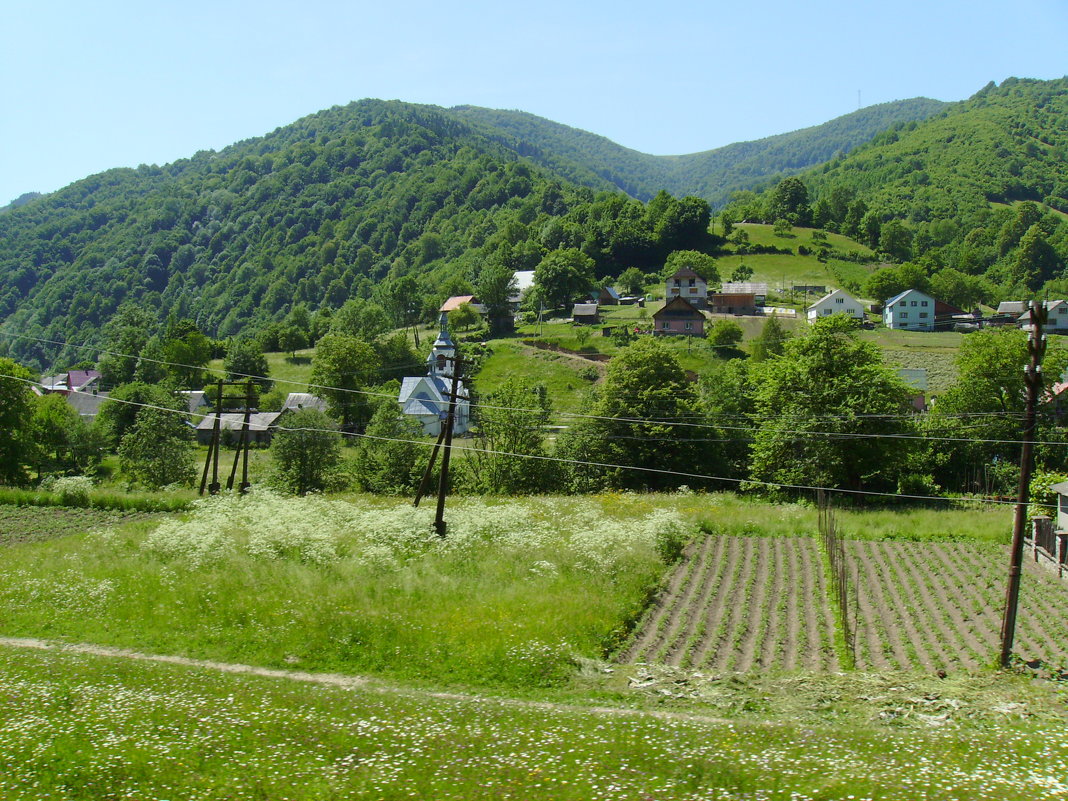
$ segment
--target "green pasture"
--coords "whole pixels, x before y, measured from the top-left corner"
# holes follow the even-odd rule
[[[484,798],[606,799],[627,798],[1034,798],[1038,788],[1062,788],[1068,759],[1065,707],[1051,683],[991,671],[943,678],[915,673],[860,674],[708,675],[693,681],[669,668],[608,663],[688,538],[703,530],[735,535],[790,537],[814,533],[818,512],[809,504],[773,504],[730,493],[680,493],[510,499],[450,498],[448,540],[431,534],[431,509],[414,510],[406,501],[354,494],[331,498],[221,497],[184,512],[128,520],[93,511],[88,517],[0,515],[0,637],[33,637],[296,671],[371,677],[315,683],[64,651],[0,647],[0,796],[13,799],[181,798],[185,799]],[[838,529],[847,538],[1005,543],[1012,521],[1008,507],[961,506],[860,510],[840,503]]]
[[[992,690],[988,682],[954,683],[951,692],[969,710],[963,724],[922,725],[923,696],[938,698],[948,687],[934,679],[796,681],[749,688],[745,682],[721,682],[721,691],[737,699],[729,720],[678,707],[645,712],[601,705],[514,702],[506,698],[432,694],[375,684],[337,686],[52,650],[0,647],[0,795],[10,800],[123,798],[323,801],[344,798],[615,800],[620,798],[691,799],[861,799],[1029,799],[1061,795],[1068,758],[1063,718],[1051,693],[1006,676]],[[896,708],[918,710],[911,720],[894,714],[887,723],[880,716]],[[776,717],[772,709],[781,700],[802,713]],[[845,725],[833,716],[848,711],[856,722]]]
[[[312,368],[311,361],[314,354],[314,348],[297,350],[293,356],[287,353],[273,352],[265,354],[269,370],[269,377],[276,382],[277,386],[287,392],[302,392],[307,391],[307,385],[310,381]],[[222,359],[216,359],[209,362],[208,367],[216,377],[222,377],[225,373]]]

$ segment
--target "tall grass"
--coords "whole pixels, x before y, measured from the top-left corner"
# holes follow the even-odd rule
[[[146,524],[11,549],[0,567],[0,616],[3,634],[61,637],[212,658],[490,686],[543,687],[567,682],[576,657],[602,657],[625,633],[685,536],[680,515],[662,509],[628,517],[599,515],[596,503],[566,511],[552,498],[500,503],[469,498],[449,503],[449,537],[442,541],[432,533],[433,508],[414,509],[406,502],[375,502],[366,506],[318,497],[292,499],[257,491],[247,498],[224,495],[196,503],[191,514],[168,520],[154,528]]]
[[[151,493],[147,492],[131,493],[101,489],[94,489],[84,493],[60,489],[54,491],[38,489],[26,489],[0,486],[0,504],[24,506],[59,506],[120,511],[175,512],[188,509],[196,496],[191,490]]]

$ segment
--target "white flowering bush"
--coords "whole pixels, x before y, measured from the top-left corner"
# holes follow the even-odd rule
[[[49,477],[41,482],[40,489],[58,494],[63,505],[78,506],[87,505],[93,485],[92,479],[86,476],[66,476],[62,477]]]
[[[606,517],[593,507],[561,516],[546,504],[522,502],[493,503],[468,498],[447,510],[448,536],[437,538],[432,525],[434,510],[429,504],[416,509],[404,501],[391,506],[369,508],[320,496],[290,497],[260,488],[246,496],[222,494],[196,502],[191,514],[164,522],[144,540],[143,549],[166,559],[182,559],[195,567],[241,553],[259,559],[283,559],[322,566],[342,559],[379,568],[396,568],[431,551],[462,560],[488,548],[499,554],[529,554],[528,569],[540,565],[535,574],[553,574],[565,564],[573,569],[611,573],[635,556],[643,557],[654,552],[669,562],[687,534],[680,514],[663,509],[621,520]],[[543,570],[544,564],[553,564],[552,572]]]

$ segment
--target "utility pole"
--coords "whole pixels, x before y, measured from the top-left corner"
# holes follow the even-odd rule
[[[250,427],[250,418],[253,402],[253,389],[251,381],[220,381],[216,385],[215,415],[211,438],[200,485],[199,494],[203,495],[206,489],[211,495],[217,494],[221,488],[219,477],[219,466],[221,443],[221,419],[226,401],[237,401],[243,404],[244,418],[234,462],[227,483],[227,490],[233,489],[236,477],[238,462],[243,460],[242,480],[239,486],[239,493],[244,494],[250,486],[248,479],[248,457],[251,444]],[[245,391],[242,396],[224,396],[224,386],[243,386]],[[207,481],[210,468],[212,477],[211,484]]]
[[[445,502],[448,485],[448,474],[451,457],[452,440],[455,426],[456,408],[459,397],[459,382],[462,368],[470,363],[458,357],[450,357],[439,355],[438,360],[439,369],[447,362],[451,362],[453,366],[451,390],[448,394],[449,402],[448,410],[415,497],[413,506],[418,507],[421,499],[428,494],[429,487],[436,458],[443,447],[441,470],[439,476],[437,506],[434,526],[437,533],[442,538],[446,537],[447,526],[443,518]]]
[[[1032,469],[1037,399],[1042,387],[1042,377],[1041,366],[1047,343],[1043,331],[1047,318],[1047,312],[1044,301],[1030,301],[1030,331],[1028,343],[1030,362],[1025,368],[1026,397],[1021,449],[1019,486],[1014,520],[1012,545],[1005,607],[1001,633],[1001,648],[1000,663],[1002,668],[1009,668],[1015,632],[1023,559],[1024,532]]]

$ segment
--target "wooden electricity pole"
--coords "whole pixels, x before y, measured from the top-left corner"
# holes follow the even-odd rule
[[[203,495],[206,489],[212,496],[220,491],[219,466],[221,443],[221,419],[226,401],[238,401],[243,404],[244,418],[234,462],[227,483],[227,490],[233,489],[237,470],[238,462],[243,460],[242,480],[239,486],[239,493],[244,494],[250,486],[248,479],[248,460],[251,443],[250,428],[250,418],[253,402],[253,389],[251,380],[236,382],[219,380],[216,387],[215,415],[211,438],[200,485],[199,494]],[[240,396],[224,396],[224,386],[242,386],[245,392]],[[211,484],[207,482],[209,469],[212,477]]]
[[[448,474],[451,457],[452,440],[454,431],[461,369],[468,363],[458,357],[439,356],[439,368],[446,362],[451,362],[453,366],[451,389],[448,395],[449,403],[447,414],[416,494],[414,505],[418,506],[421,498],[427,495],[435,461],[439,452],[443,447],[441,470],[439,474],[437,505],[434,526],[438,536],[444,538],[448,529],[443,517],[448,485]]]
[[[1000,663],[1003,668],[1008,668],[1010,664],[1015,632],[1023,559],[1024,533],[1032,470],[1037,400],[1042,387],[1041,363],[1046,349],[1046,338],[1043,331],[1048,315],[1043,301],[1030,301],[1030,333],[1028,343],[1030,361],[1025,370],[1026,391],[1020,463],[1020,475],[1014,521],[1006,600],[1001,633],[1001,646]]]

